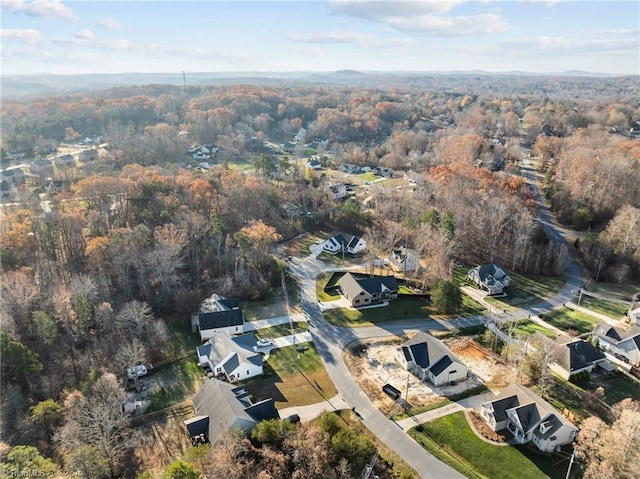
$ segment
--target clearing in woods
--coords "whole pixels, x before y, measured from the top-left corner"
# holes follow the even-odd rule
[[[414,407],[428,406],[450,396],[462,394],[471,389],[484,385],[495,387],[505,386],[515,378],[516,373],[513,367],[505,363],[503,359],[482,347],[472,338],[456,338],[442,340],[447,346],[469,369],[468,379],[455,385],[439,387],[420,381],[417,377],[403,369],[397,358],[397,349],[405,340],[395,337],[369,339],[345,351],[345,361],[353,376],[368,396],[382,412],[389,413],[395,410],[395,404],[382,390],[382,386],[388,383],[400,390],[403,398],[408,398],[408,402]]]

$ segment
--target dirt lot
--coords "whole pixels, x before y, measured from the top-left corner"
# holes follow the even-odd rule
[[[494,386],[507,385],[515,376],[515,372],[498,357],[481,347],[471,338],[463,338],[445,339],[444,342],[451,350],[469,369],[468,380],[451,386],[437,387],[420,381],[418,378],[404,370],[397,359],[397,349],[404,340],[394,337],[372,339],[345,353],[345,360],[352,374],[369,397],[380,410],[386,413],[391,412],[395,407],[392,400],[380,390],[384,384],[389,383],[401,391],[404,397],[409,386],[408,401],[412,406],[426,406],[449,396],[459,394],[483,384]]]

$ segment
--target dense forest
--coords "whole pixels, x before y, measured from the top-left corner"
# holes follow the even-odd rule
[[[519,173],[524,155],[537,166],[547,199],[562,223],[581,232],[573,244],[593,278],[621,283],[640,278],[640,102],[636,78],[549,78],[472,76],[433,80],[411,79],[394,86],[233,85],[199,86],[146,85],[44,98],[4,98],[2,110],[2,168],[32,165],[25,180],[3,194],[0,248],[2,263],[2,438],[6,446],[36,445],[41,454],[75,470],[60,458],[90,444],[96,459],[107,458],[109,475],[120,474],[126,461],[126,426],[113,417],[110,430],[88,430],[79,419],[89,412],[87,402],[106,405],[117,395],[117,381],[105,371],[117,373],[133,360],[162,360],[172,354],[165,318],[186,317],[212,292],[248,300],[264,299],[279,283],[282,266],[271,254],[275,244],[306,231],[345,231],[366,237],[370,255],[385,256],[398,244],[415,248],[426,261],[414,279],[427,288],[439,279],[451,279],[453,265],[500,261],[512,270],[538,275],[562,275],[566,250],[553,248],[537,221],[531,188]],[[341,165],[390,168],[411,187],[371,186],[367,194],[336,201],[326,193]],[[82,141],[100,151],[96,161],[79,161],[72,167],[34,168]],[[194,160],[189,148],[206,144],[217,152],[204,163]],[[295,205],[303,214],[291,214],[286,205]],[[323,169],[312,169],[307,161],[319,161]]]

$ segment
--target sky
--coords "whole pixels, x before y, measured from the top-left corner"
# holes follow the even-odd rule
[[[559,73],[574,70],[612,74],[640,74],[640,3],[636,0],[611,1],[523,0],[454,0],[384,1],[380,0],[276,1],[271,0],[199,1],[121,1],[1,0],[1,66],[3,75],[47,73],[60,74],[108,73],[225,72],[327,72],[346,69],[364,71],[470,71]]]

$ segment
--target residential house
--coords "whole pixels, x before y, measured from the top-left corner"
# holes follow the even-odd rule
[[[95,149],[91,149],[80,152],[79,156],[79,160],[82,162],[87,162],[96,160],[98,157],[98,151]]]
[[[417,271],[419,267],[419,254],[414,250],[403,247],[399,247],[393,249],[390,259],[390,263],[393,269],[399,272],[408,273],[413,273]]]
[[[213,294],[212,296],[204,300],[200,306],[199,312],[192,315],[192,332],[199,331],[201,340],[205,341],[217,333],[222,332],[229,334],[244,334],[244,316],[239,307],[239,300],[226,298],[217,294]]]
[[[302,128],[300,128],[294,138],[294,143],[303,143],[305,140],[307,132],[306,129]]]
[[[260,421],[280,418],[273,399],[267,399],[253,403],[249,394],[243,387],[239,387],[214,379],[209,379],[192,399],[195,415],[192,419],[184,421],[191,443],[195,446],[206,443],[215,443],[231,428],[239,428],[247,433],[251,432]]]
[[[348,195],[346,184],[342,183],[344,184],[329,185],[327,193],[330,199],[334,200],[338,200],[344,198]]]
[[[547,452],[557,450],[563,445],[573,442],[578,432],[578,428],[556,410],[547,402],[527,388],[518,384],[512,383],[500,394],[496,398],[481,405],[481,414],[493,431],[500,431],[506,429],[513,434],[515,440],[522,444],[532,441],[540,451]]]
[[[471,269],[468,273],[468,278],[476,284],[482,289],[488,291],[489,295],[493,295],[502,294],[506,288],[510,287],[510,278],[503,267],[498,264],[491,263],[489,264],[484,264]]]
[[[263,361],[261,355],[255,351],[257,341],[253,332],[233,337],[226,333],[219,333],[214,335],[203,345],[197,347],[197,354],[200,366],[204,368],[217,377],[223,377],[230,382],[242,381],[263,374]]]
[[[355,308],[377,304],[397,298],[398,294],[398,285],[394,276],[388,276],[358,277],[351,273],[346,273],[339,281],[339,287],[342,294],[351,304]]]
[[[29,165],[29,169],[32,174],[40,176],[44,178],[48,177],[52,177],[54,172],[53,165],[51,161],[47,159],[42,158],[37,160],[36,160]]]
[[[313,157],[308,160],[308,161],[306,165],[310,168],[317,171],[322,169],[322,165],[321,161],[314,157]]]
[[[550,369],[566,380],[577,374],[584,372],[591,372],[596,366],[600,364],[606,367],[606,357],[604,353],[590,343],[582,339],[576,339],[565,336],[561,336],[556,340],[556,344],[552,353],[552,357],[553,361],[550,365]]]
[[[55,166],[59,168],[67,168],[74,167],[75,165],[75,160],[72,154],[66,154],[55,158],[54,161]]]
[[[627,359],[632,364],[636,364],[640,363],[640,326],[633,325],[626,329],[617,328],[606,323],[602,322],[595,327],[593,333],[593,337],[597,338],[599,347],[605,351],[615,355],[620,355]]]
[[[304,215],[304,211],[303,211],[302,207],[294,203],[289,202],[285,202],[280,205],[281,216],[285,218],[296,218]]]
[[[640,307],[635,307],[637,308],[630,309],[630,310],[627,315],[631,324],[633,324],[640,325]]]
[[[358,174],[362,171],[361,170],[359,166],[352,164],[344,163],[339,167],[339,171],[350,174]]]
[[[26,175],[24,169],[27,165],[19,165],[15,166],[9,167],[2,171],[3,179],[12,183],[15,185],[20,185],[25,183],[25,177]]]
[[[387,178],[391,178],[394,176],[394,172],[391,168],[380,166],[378,166],[373,169],[373,171],[376,175],[381,176]]]
[[[405,369],[411,372],[422,381],[428,381],[437,386],[463,381],[467,379],[468,369],[442,342],[430,334],[420,331],[398,348],[398,357],[399,361]]]
[[[325,251],[335,254],[339,252],[343,252],[351,254],[356,254],[362,251],[366,248],[366,241],[362,238],[358,236],[345,234],[337,234],[326,241],[323,247]]]

